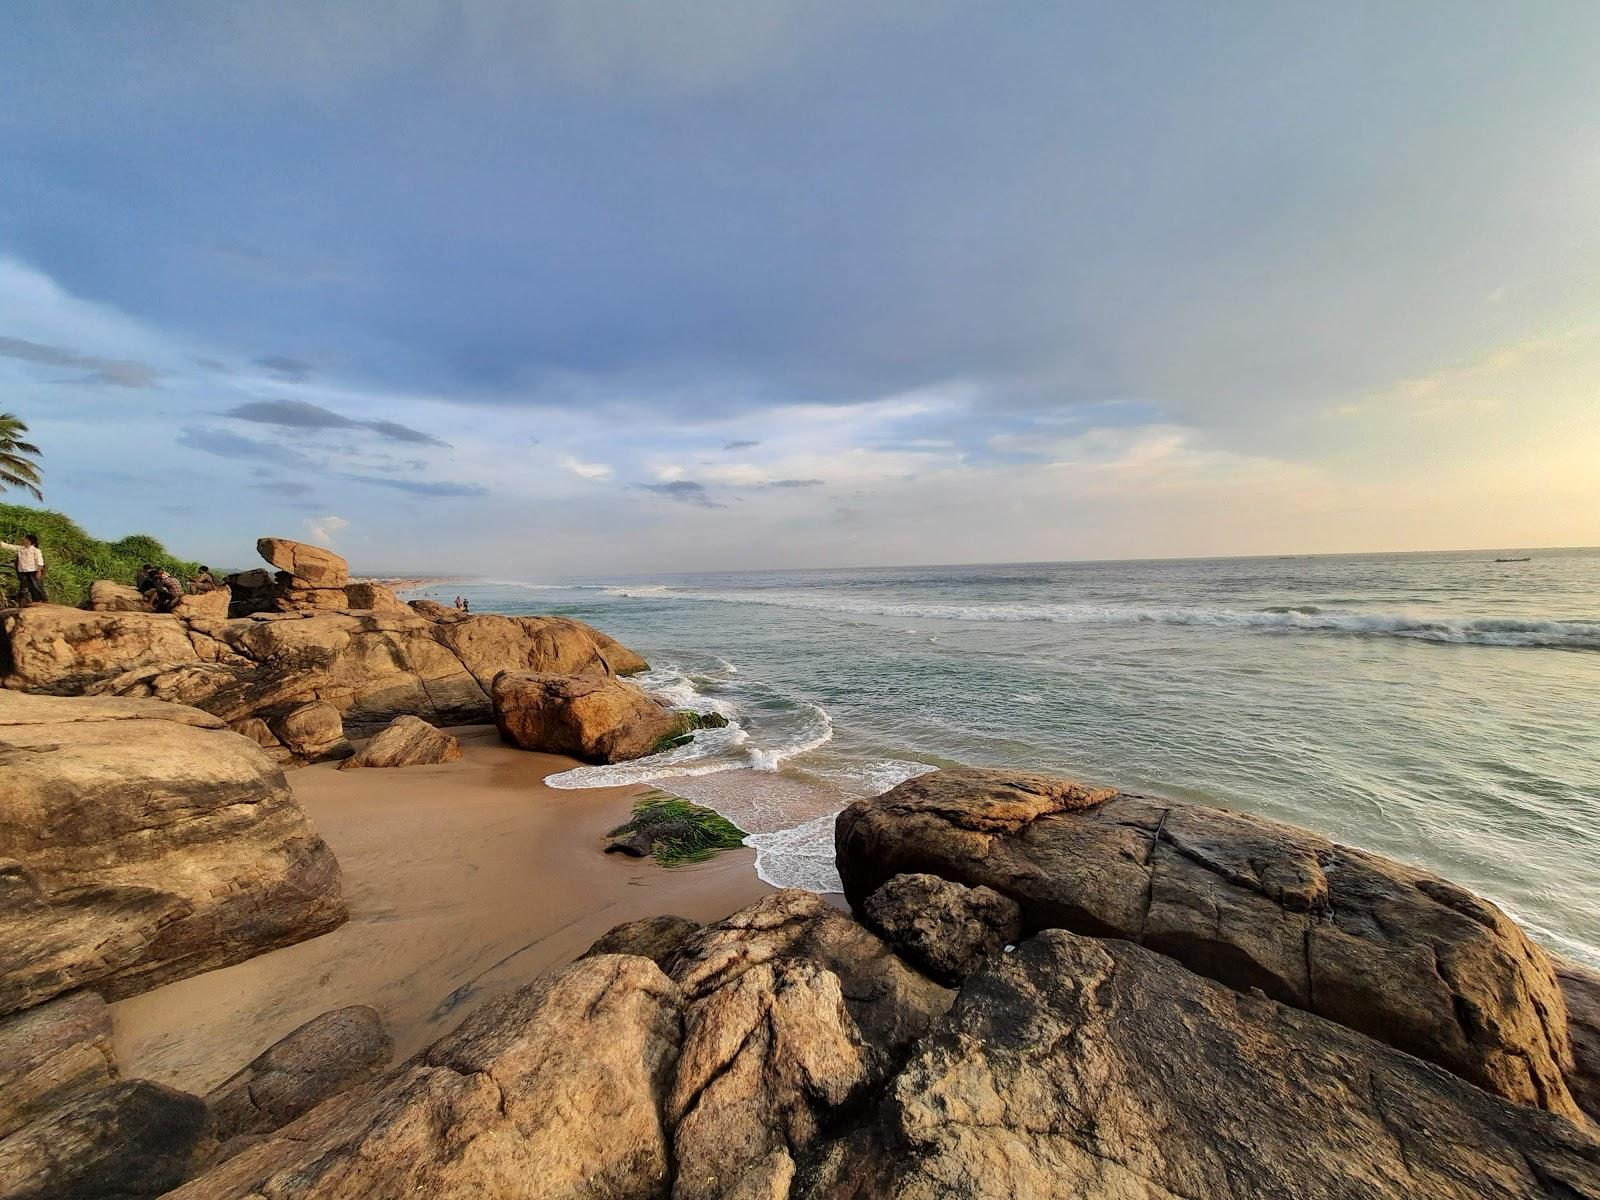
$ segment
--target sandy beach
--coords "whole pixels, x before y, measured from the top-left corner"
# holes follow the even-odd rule
[[[571,760],[502,746],[492,726],[455,729],[462,742],[462,760],[438,766],[343,771],[325,763],[288,773],[294,792],[340,861],[351,920],[330,934],[124,1000],[114,1006],[116,1048],[126,1076],[148,1078],[200,1093],[212,1087],[299,1024],[329,1009],[360,1003],[376,1007],[396,1041],[397,1058],[407,1056],[444,1033],[485,1000],[573,960],[607,929],[622,921],[669,912],[700,920],[717,920],[769,890],[755,875],[751,849],[723,852],[707,862],[671,868],[600,852],[605,831],[625,820],[639,786],[575,791],[545,787],[543,778],[572,765]]]

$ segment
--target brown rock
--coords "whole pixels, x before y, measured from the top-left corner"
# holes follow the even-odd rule
[[[520,673],[506,671],[494,678],[492,689],[496,723],[504,739],[523,749],[570,755],[589,762],[610,763],[639,758],[652,752],[662,740],[680,732],[679,716],[637,686],[606,676]]]
[[[174,1192],[171,1200],[348,1200],[352,1197],[427,1197],[431,1200],[478,1200],[490,1196],[536,1200],[583,1196],[631,1200],[662,1196],[668,1185],[668,1145],[659,1109],[681,1041],[680,996],[655,965],[641,957],[604,956],[581,961],[558,976],[531,984],[478,1010],[457,1030],[411,1061],[326,1103]]]
[[[337,708],[327,702],[313,701],[296,707],[270,718],[267,723],[278,742],[297,758],[312,762],[349,756],[351,748],[344,734],[342,718]]]
[[[677,1173],[672,1192],[674,1200],[713,1200],[720,1197],[787,1196],[797,1156],[805,1154],[818,1139],[828,1112],[840,1108],[868,1081],[868,1055],[832,973],[808,961],[781,960],[757,965],[687,1007],[682,1053],[666,1110],[673,1137]]]
[[[409,606],[392,590],[384,585],[368,581],[354,581],[345,586],[346,607],[353,610],[366,610],[390,612],[407,612]]]
[[[1554,958],[1557,975],[1566,1003],[1574,1060],[1567,1077],[1569,1087],[1577,1103],[1592,1118],[1600,1122],[1600,974],[1580,964],[1561,958]]]
[[[412,716],[399,716],[357,753],[340,764],[340,769],[367,767],[397,767],[438,764],[458,760],[461,756],[460,744],[455,736],[437,729],[419,718]]]
[[[435,632],[440,643],[449,649],[487,692],[502,671],[572,675],[629,675],[645,670],[649,666],[640,656],[593,627],[564,617],[509,617],[489,614],[441,623]]]
[[[342,611],[350,608],[345,588],[327,588],[303,586],[296,581],[277,591],[278,605],[281,611],[302,612]]]
[[[118,1082],[73,1100],[0,1140],[0,1196],[10,1200],[144,1200],[162,1195],[183,1181],[212,1144],[206,1105],[197,1097],[143,1080]]]
[[[258,554],[276,568],[293,576],[304,584],[314,588],[343,588],[349,581],[348,565],[345,559],[326,549],[287,539],[266,537],[258,539],[256,545]]]
[[[664,970],[670,971],[678,950],[688,939],[703,927],[700,923],[678,916],[665,915],[618,924],[603,935],[581,957],[586,958],[606,954],[634,955],[649,958]]]
[[[9,652],[9,673],[3,682],[5,687],[72,693],[100,679],[146,665],[191,662],[199,656],[180,617],[150,612],[92,612],[61,606],[40,604],[7,614],[0,622]]]
[[[962,769],[927,774],[841,812],[837,826],[838,863],[848,898],[856,907],[895,873],[927,872],[970,885],[986,885],[1019,902],[1026,928],[1062,927],[1095,936],[1125,938],[1176,958],[1190,969],[1242,990],[1254,988],[1434,1062],[1499,1095],[1569,1116],[1579,1113],[1563,1079],[1572,1064],[1564,1001],[1547,957],[1499,910],[1443,880],[1289,826],[1203,806],[1098,792],[1043,775]]]
[[[323,1013],[285,1036],[206,1097],[215,1119],[217,1136],[223,1140],[244,1135],[266,1133],[286,1125],[327,1098],[348,1090],[388,1064],[395,1048],[376,1010],[359,1005]]]
[[[225,590],[214,590],[206,593],[192,593],[184,595],[173,612],[180,617],[186,618],[191,617],[212,620],[222,620],[227,618],[230,605],[230,593]]]
[[[1502,1100],[1361,1034],[1258,996],[1239,994],[1193,975],[1171,960],[1120,941],[1100,942],[1052,929],[1033,938],[967,983],[945,1029],[923,1042],[887,1091],[873,1127],[843,1141],[820,1163],[806,1197],[1005,1200],[1176,1198],[1191,1200],[1352,1200],[1404,1196],[1418,1200],[1527,1200],[1600,1196],[1600,1143],[1571,1124]]]
[[[0,859],[10,859],[0,917],[0,941],[9,951],[0,962],[0,1015],[86,985],[114,1000],[325,932],[345,920],[338,865],[289,792],[282,773],[257,746],[198,710],[146,700],[45,697],[0,690]]]
[[[447,619],[452,621],[466,619],[466,615],[461,610],[427,598],[420,598],[406,602],[408,607],[419,614],[431,620]]]
[[[65,995],[0,1021],[0,1138],[63,1103],[113,1082],[117,1076],[110,1009],[96,993],[83,991]]]
[[[986,960],[1002,952],[1005,946],[1018,940],[1021,933],[1020,909],[1016,902],[986,887],[971,888],[928,874],[907,874],[893,877],[869,897],[864,906],[865,921],[911,963],[941,983],[957,985],[981,968]]]
[[[131,586],[108,580],[94,580],[90,586],[89,599],[84,608],[98,612],[153,612],[152,608],[143,595]]]
[[[699,999],[728,984],[756,964],[785,960],[808,960],[833,972],[839,979],[846,1006],[875,1057],[875,1071],[901,1054],[909,1044],[925,1034],[948,1010],[954,994],[910,968],[875,935],[813,893],[788,888],[775,893],[692,936],[679,947],[671,974],[691,999]]]

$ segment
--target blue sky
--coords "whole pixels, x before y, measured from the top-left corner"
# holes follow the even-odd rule
[[[365,569],[468,571],[534,577],[647,570],[1600,542],[1600,71],[1600,8],[1586,4],[1235,4],[690,3],[91,4],[8,4],[0,34],[0,406],[26,418],[46,451],[47,501],[107,536],[143,529],[208,560],[242,564],[258,533],[325,540]]]

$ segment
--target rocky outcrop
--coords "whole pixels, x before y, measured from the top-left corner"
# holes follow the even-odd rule
[[[1558,958],[1555,962],[1558,978],[1566,1003],[1573,1050],[1573,1063],[1567,1078],[1569,1088],[1580,1107],[1593,1119],[1600,1122],[1600,974],[1575,962]]]
[[[938,981],[956,986],[1020,936],[1022,926],[1019,905],[987,887],[968,887],[928,874],[896,875],[870,896],[863,907],[866,921],[907,960]]]
[[[343,588],[347,602],[345,606],[350,609],[389,612],[407,612],[409,607],[392,589],[371,581],[362,580],[349,583]]]
[[[591,763],[612,763],[644,757],[684,734],[688,726],[682,716],[633,684],[603,676],[505,671],[493,679],[492,692],[496,723],[504,739],[523,749],[569,755]]]
[[[676,959],[677,951],[703,927],[701,923],[671,914],[622,923],[614,927],[592,944],[582,957],[586,958],[606,954],[636,955],[650,959],[669,972]]]
[[[83,606],[89,610],[99,612],[153,612],[152,608],[141,593],[131,586],[104,579],[93,581],[90,586],[88,602]]]
[[[868,1120],[818,1158],[797,1194],[816,1200],[854,1198],[1016,1200],[1159,1198],[1163,1200],[1354,1200],[1359,1197],[1407,1197],[1413,1200],[1538,1200],[1600,1197],[1600,1145],[1585,1131],[1547,1114],[1504,1101],[1361,1034],[1262,997],[1241,994],[1195,976],[1171,959],[1119,941],[1100,942],[1052,929],[1032,938],[968,982],[944,1028],[920,1044]]]
[[[228,730],[219,719],[194,709],[147,700],[47,697],[0,690],[0,945],[0,1014],[18,1011],[77,988],[90,987],[112,1000],[325,932],[346,919],[337,863],[290,793],[281,771],[253,743]]]
[[[417,717],[405,715],[397,717],[358,752],[340,764],[339,769],[370,767],[397,767],[438,764],[458,760],[461,756],[460,741],[453,735],[439,730]]]
[[[256,547],[258,554],[275,568],[288,574],[302,585],[309,588],[342,588],[350,582],[348,564],[345,559],[329,550],[289,539],[265,537],[257,540]]]
[[[174,1192],[171,1200],[240,1200],[271,1195],[275,1200],[341,1200],[358,1196],[473,1200],[492,1195],[540,1198],[584,1196],[622,1198],[660,1197],[669,1185],[670,1150],[661,1112],[682,1037],[679,991],[652,962],[636,957],[605,956],[581,961],[559,976],[529,985],[479,1010],[458,1029],[404,1065],[337,1097]]]
[[[206,1097],[214,1118],[216,1135],[220,1140],[268,1132],[282,1127],[331,1096],[350,1090],[388,1064],[393,1054],[393,1043],[375,1009],[359,1005],[323,1013],[285,1036]]]
[[[60,997],[0,1021],[0,1138],[56,1107],[114,1081],[117,1076],[110,1009],[96,993],[83,991]]]
[[[1140,943],[1232,988],[1260,991],[1405,1050],[1509,1099],[1573,1117],[1579,1112],[1565,1081],[1573,1062],[1564,1000],[1549,961],[1501,911],[1442,879],[1285,825],[1213,808],[1114,793],[1039,774],[961,769],[927,774],[841,812],[837,825],[838,864],[849,901],[859,909],[879,886],[898,873],[927,872],[965,884],[988,886],[1019,903],[1028,930],[1056,927]]]
[[[10,1200],[147,1200],[167,1193],[192,1172],[213,1144],[207,1107],[200,1098],[143,1080],[114,1083],[70,1102],[0,1140],[0,1196]]]

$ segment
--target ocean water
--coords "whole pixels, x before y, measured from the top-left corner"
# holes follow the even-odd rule
[[[1551,947],[1600,966],[1600,549],[825,570],[572,580],[487,580],[420,590],[441,600],[467,594],[477,612],[562,614],[590,621],[646,655],[653,669],[641,682],[684,706],[724,713],[733,723],[669,754],[611,767],[582,767],[551,779],[566,788],[650,780],[719,810],[750,832],[762,877],[776,884],[835,890],[831,819],[844,804],[944,764],[990,764],[1063,772],[1087,781],[1221,805],[1276,818],[1445,874],[1500,904]]]

